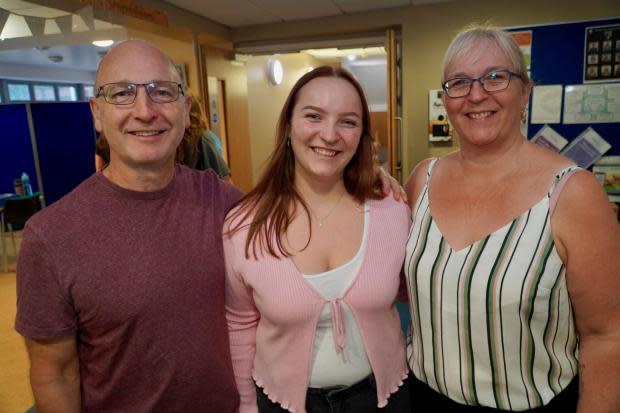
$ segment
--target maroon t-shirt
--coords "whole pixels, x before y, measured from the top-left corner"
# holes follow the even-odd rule
[[[219,180],[212,171],[200,172],[176,165],[173,181],[161,191],[147,193],[131,191],[116,186],[99,173],[86,180],[72,192],[30,219],[25,229],[17,269],[17,307],[16,330],[28,338],[45,340],[75,336],[79,355],[83,412],[205,412],[230,413],[238,411],[238,396],[232,370],[224,308],[224,263],[221,236],[223,219],[228,208],[242,195],[237,189]]]

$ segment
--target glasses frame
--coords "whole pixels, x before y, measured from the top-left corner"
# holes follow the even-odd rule
[[[181,83],[176,82],[172,81],[152,81],[154,82],[143,83],[121,82],[113,82],[102,85],[98,87],[97,92],[94,97],[97,98],[101,96],[104,98],[105,102],[114,105],[121,106],[130,105],[134,103],[138,93],[137,94],[139,85],[145,88],[146,94],[151,101],[155,103],[161,104],[174,102],[178,100],[180,96],[185,96],[183,88]],[[126,103],[115,103],[109,101],[106,95],[103,91],[104,87],[111,85],[119,85],[117,84],[130,85],[134,85],[136,92],[132,100]],[[151,96],[149,92],[149,87],[154,88],[156,84],[160,84],[162,83],[173,84],[177,86],[179,94],[177,95],[176,99],[164,102],[159,102],[155,100]]]
[[[457,77],[449,79],[442,83],[442,88],[448,97],[453,98],[459,98],[468,96],[471,92],[473,85],[476,81],[479,82],[483,90],[488,94],[492,94],[506,90],[508,88],[513,77],[522,78],[520,74],[513,72],[507,69],[501,69],[497,70],[493,70],[488,72],[483,75],[476,78],[461,77]],[[483,79],[492,73],[496,73],[501,72],[508,73],[508,81],[504,88],[490,91],[485,88],[484,81]],[[448,83],[456,79],[461,80],[466,80],[470,83],[466,94],[456,96],[451,96],[449,90]]]

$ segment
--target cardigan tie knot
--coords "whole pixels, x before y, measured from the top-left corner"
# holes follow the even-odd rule
[[[331,307],[331,314],[333,329],[333,335],[336,346],[339,351],[343,351],[345,344],[345,325],[343,317],[342,304],[342,299],[329,300]]]

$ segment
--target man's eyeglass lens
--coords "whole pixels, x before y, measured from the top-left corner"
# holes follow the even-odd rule
[[[456,78],[446,81],[443,85],[443,87],[448,96],[454,98],[467,96],[470,92],[472,86],[475,81],[479,81],[484,90],[491,93],[501,91],[507,88],[510,82],[512,76],[518,76],[518,75],[507,70],[500,70],[490,72],[478,78]]]
[[[103,95],[106,102],[117,105],[121,105],[132,104],[135,100],[139,86],[145,87],[147,94],[152,101],[158,103],[169,103],[177,100],[182,93],[181,84],[174,82],[160,81],[162,82],[153,82],[144,84],[124,83],[112,83],[104,85],[100,87],[97,96]]]

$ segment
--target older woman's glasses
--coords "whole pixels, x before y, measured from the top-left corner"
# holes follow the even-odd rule
[[[95,97],[103,96],[106,102],[115,105],[128,105],[134,103],[137,95],[139,86],[143,86],[151,100],[156,103],[167,103],[175,101],[179,98],[179,95],[183,95],[182,84],[170,81],[156,81],[142,84],[122,82],[105,84],[99,87]]]
[[[474,82],[478,81],[483,89],[488,93],[493,93],[505,90],[509,86],[511,78],[514,76],[520,78],[519,74],[506,70],[495,70],[477,78],[455,78],[448,80],[441,85],[447,95],[452,98],[458,98],[467,96],[470,92]]]

